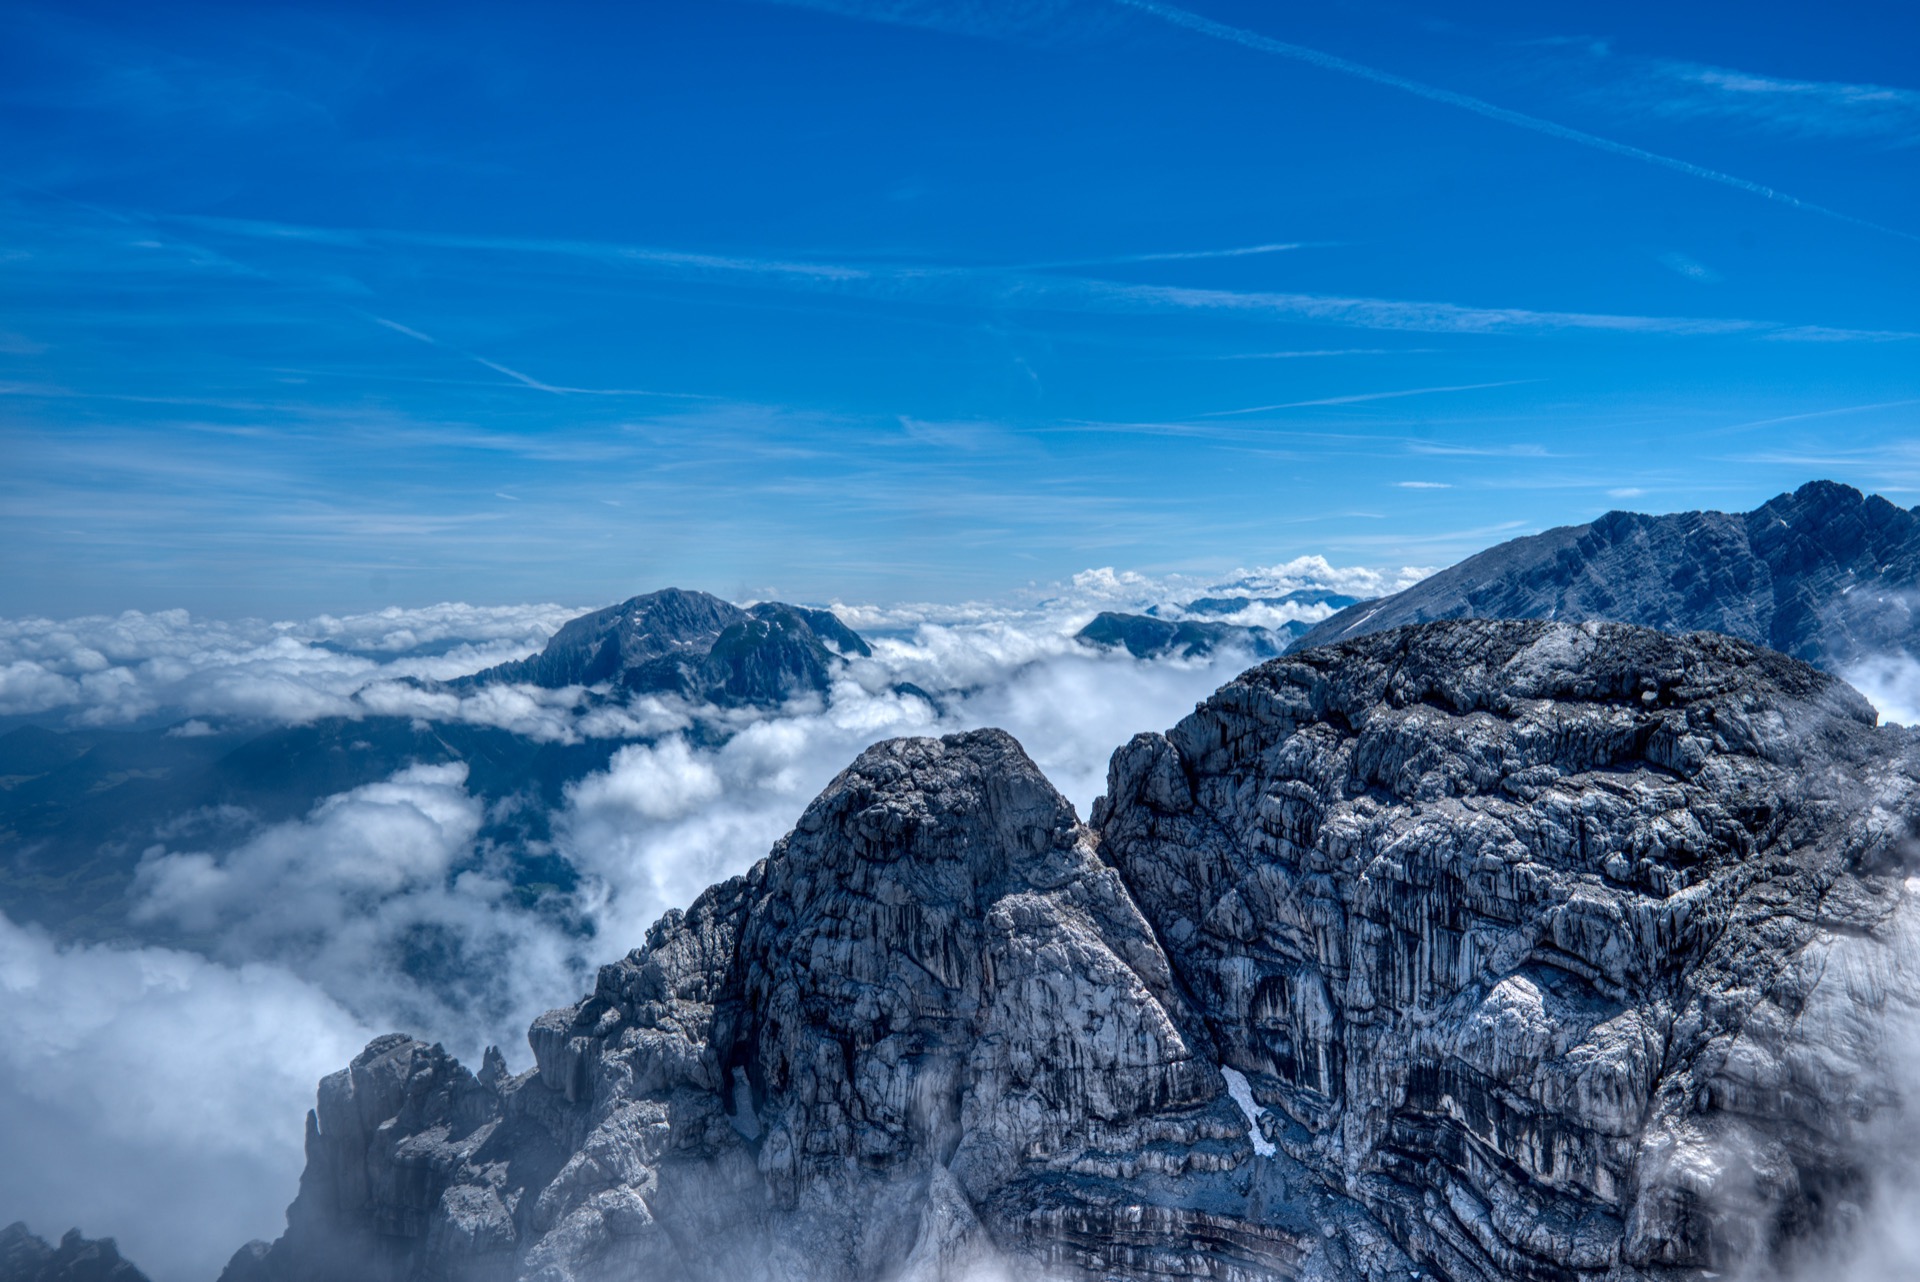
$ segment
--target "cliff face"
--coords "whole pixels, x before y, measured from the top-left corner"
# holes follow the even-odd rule
[[[1365,1206],[1404,1248],[1448,1278],[1550,1278],[1731,1267],[1810,1227],[1819,1205],[1861,1196],[1855,1164],[1887,1092],[1880,1040],[1920,995],[1911,956],[1912,898],[1895,869],[1914,814],[1913,761],[1905,735],[1871,730],[1872,712],[1848,689],[1782,657],[1712,635],[1672,638],[1619,626],[1461,623],[1403,630],[1265,665],[1226,687],[1168,736],[1142,735],[1116,756],[1101,811],[1102,852],[1122,872],[1208,1022],[1223,1062],[1247,1075],[1276,1145]]]
[[[1459,618],[1527,618],[1624,622],[1671,631],[1710,630],[1747,640],[1834,670],[1865,656],[1896,651],[1920,655],[1920,623],[1912,609],[1920,584],[1920,514],[1831,481],[1816,481],[1747,513],[1694,512],[1659,515],[1612,512],[1587,525],[1564,527],[1498,545],[1395,595],[1350,606],[1315,626],[1292,646],[1301,651],[1412,623]]]
[[[434,1047],[389,1036],[323,1084],[287,1235],[237,1255],[228,1279],[957,1279],[987,1266],[1095,1278],[1705,1278],[1823,1232],[1869,1194],[1865,1138],[1899,1106],[1885,1041],[1920,993],[1903,863],[1920,764],[1905,732],[1881,730],[1852,691],[1806,666],[1725,638],[1538,623],[1463,623],[1411,629],[1264,665],[1225,687],[1169,735],[1141,735],[1117,754],[1092,827],[1083,826],[1008,736],[995,732],[882,744],[861,755],[755,869],[668,916],[576,1006],[549,1013],[530,1032],[537,1068],[512,1078],[492,1055],[476,1077]]]

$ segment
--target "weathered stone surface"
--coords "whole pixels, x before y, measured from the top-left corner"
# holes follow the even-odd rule
[[[1097,819],[1106,856],[1120,868],[1206,1022],[1224,1062],[1245,1074],[1282,1150],[1367,1208],[1403,1248],[1451,1279],[1629,1277],[1670,1267],[1692,1277],[1750,1262],[1863,1190],[1867,1130],[1894,1099],[1882,1054],[1919,996],[1913,893],[1902,881],[1916,803],[1914,754],[1906,732],[1874,730],[1871,710],[1846,686],[1778,655],[1707,633],[1677,639],[1625,626],[1473,622],[1401,630],[1267,664],[1225,687],[1169,735],[1140,735],[1116,756]]]
[[[1399,631],[1263,665],[1225,687],[1167,735],[1141,735],[1116,754],[1092,827],[1083,826],[1010,738],[998,732],[883,743],[861,755],[758,866],[667,917],[580,1002],[535,1022],[535,1069],[511,1078],[495,1055],[473,1076],[433,1046],[385,1037],[324,1084],[309,1134],[309,1168],[280,1242],[237,1259],[228,1282],[335,1279],[963,1279],[987,1267],[1085,1278],[1706,1280],[1842,1224],[1869,1194],[1868,1139],[1901,1102],[1887,1047],[1920,996],[1916,894],[1905,881],[1919,767],[1911,735],[1878,728],[1858,695],[1810,667],[1736,641],[1615,626],[1462,622]]]
[[[1920,588],[1920,509],[1910,510],[1835,482],[1816,480],[1749,513],[1693,512],[1655,515],[1614,511],[1586,525],[1562,527],[1495,546],[1390,597],[1355,604],[1324,620],[1292,645],[1301,651],[1408,624],[1456,618],[1623,622],[1673,631],[1710,630],[1747,640],[1836,671],[1863,657],[1900,651],[1920,657],[1920,619],[1912,609]]]
[[[0,1282],[149,1282],[144,1273],[120,1256],[113,1238],[85,1239],[77,1228],[67,1231],[56,1248],[30,1232],[24,1223],[16,1222],[0,1230]]]

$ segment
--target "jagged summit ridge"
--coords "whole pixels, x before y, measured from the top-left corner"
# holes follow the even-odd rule
[[[1167,735],[1141,735],[1117,754],[1092,826],[1083,826],[1012,740],[996,732],[878,744],[838,777],[764,861],[664,920],[580,1002],[534,1024],[535,1069],[513,1078],[493,1056],[477,1076],[420,1042],[383,1038],[322,1086],[301,1195],[278,1244],[237,1257],[229,1279],[961,1278],[984,1262],[1086,1278],[1704,1280],[1824,1231],[1848,1201],[1869,1198],[1866,1142],[1895,1099],[1885,1043],[1918,994],[1904,866],[1919,772],[1910,735],[1884,729],[1846,686],[1803,664],[1728,638],[1598,625],[1461,622],[1406,629],[1264,664],[1229,684]]]
[[[1097,1265],[1115,1251],[1135,1176],[1224,1178],[1247,1149],[1246,1131],[1207,1056],[1188,1039],[1200,1025],[1181,1002],[1151,931],[1071,810],[1007,734],[986,730],[939,740],[896,740],[869,749],[820,796],[764,862],[657,923],[643,948],[602,972],[592,996],[533,1025],[534,1071],[509,1080],[494,1067],[477,1078],[437,1050],[402,1038],[382,1039],[324,1085],[309,1131],[309,1169],[281,1242],[238,1261],[230,1278],[422,1277],[465,1267],[474,1276],[589,1278],[942,1276],[1023,1241]]]
[[[1835,670],[1866,656],[1895,651],[1920,655],[1920,621],[1911,607],[1920,588],[1920,512],[1830,481],[1814,481],[1744,514],[1707,511],[1654,515],[1614,511],[1586,525],[1562,527],[1495,546],[1394,595],[1350,606],[1318,624],[1291,646],[1300,651],[1407,624],[1454,618],[1535,618],[1616,621],[1674,631],[1715,630]]]

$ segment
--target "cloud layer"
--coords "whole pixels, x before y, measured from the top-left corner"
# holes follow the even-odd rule
[[[1083,814],[1102,787],[1108,755],[1137,730],[1166,727],[1253,660],[1242,652],[1154,664],[1076,644],[1071,633],[1100,609],[1163,609],[1204,593],[1279,594],[1306,586],[1365,595],[1399,586],[1420,572],[1339,568],[1308,558],[1221,577],[1147,575],[1099,568],[1017,603],[837,608],[873,641],[874,656],[851,663],[826,697],[772,712],[723,712],[650,700],[595,704],[586,692],[510,687],[463,695],[422,689],[408,678],[446,678],[535,649],[573,611],[545,605],[486,611],[458,605],[291,623],[209,621],[174,612],[69,620],[0,620],[0,661],[8,712],[79,727],[166,723],[188,736],[240,720],[287,724],[380,714],[499,725],[536,739],[628,738],[606,765],[573,781],[549,821],[554,846],[581,874],[578,891],[529,897],[513,885],[513,851],[488,840],[490,812],[460,763],[408,765],[381,781],[320,798],[291,820],[231,824],[238,844],[204,849],[196,838],[157,832],[133,881],[130,926],[169,946],[68,946],[0,917],[0,1126],[23,1161],[0,1173],[0,1216],[24,1216],[41,1232],[111,1233],[160,1282],[205,1281],[243,1240],[277,1234],[301,1164],[302,1117],[319,1077],[342,1066],[371,1035],[397,1028],[443,1043],[470,1062],[496,1042],[516,1068],[529,1062],[523,1030],[538,1011],[575,998],[596,966],[628,950],[658,914],[761,858],[806,805],[861,749],[883,738],[995,725],[1010,729]],[[1327,607],[1284,607],[1312,618]]]
[[[408,765],[379,781],[319,799],[291,820],[241,825],[242,839],[223,849],[160,833],[138,867],[130,924],[169,946],[71,946],[0,919],[0,1128],[26,1160],[0,1172],[0,1216],[24,1216],[43,1232],[111,1233],[160,1282],[207,1278],[244,1239],[277,1234],[301,1164],[301,1120],[318,1077],[343,1065],[369,1036],[396,1028],[441,1042],[471,1063],[490,1042],[523,1068],[527,1021],[582,991],[595,967],[625,952],[660,913],[757,860],[858,751],[883,738],[995,725],[1011,731],[1083,815],[1102,789],[1108,755],[1135,731],[1167,727],[1253,660],[1244,652],[1151,663],[1078,645],[1071,633],[1098,609],[1178,609],[1195,595],[1277,596],[1305,586],[1363,596],[1398,588],[1419,572],[1337,568],[1315,558],[1212,578],[1154,577],[1102,567],[1017,604],[838,606],[872,640],[874,655],[850,663],[827,696],[770,712],[608,705],[603,733],[631,739],[566,787],[547,824],[553,849],[580,873],[578,889],[529,895],[514,885],[514,860],[529,852],[494,845],[489,811],[461,763]],[[176,614],[3,626],[14,661],[73,684],[53,715],[94,725],[116,706],[83,683],[87,672],[117,671],[145,706],[220,716],[366,715],[409,689],[403,674],[443,675],[536,643],[565,612],[543,607],[488,613],[438,606],[434,611],[290,625],[205,623]],[[1910,663],[1883,662],[1849,673],[1892,721],[1920,717],[1920,681]],[[522,691],[525,734],[579,736],[582,692]],[[1910,1258],[1895,1218],[1869,1223],[1861,1260]],[[421,696],[409,713],[431,720],[476,720],[463,698],[442,704]],[[1907,1207],[1916,1179],[1888,1164],[1885,1205]],[[1266,610],[1311,622],[1329,608],[1292,603]],[[229,692],[241,684],[275,693],[238,706]],[[488,638],[431,619],[478,621]]]

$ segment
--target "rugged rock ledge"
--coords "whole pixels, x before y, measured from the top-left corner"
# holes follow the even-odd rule
[[[1400,630],[1262,665],[1224,688],[1167,735],[1141,735],[1116,755],[1092,827],[1084,827],[1009,737],[997,732],[881,744],[861,755],[758,866],[667,917],[576,1006],[547,1014],[530,1031],[537,1067],[514,1078],[492,1054],[476,1076],[437,1048],[391,1035],[325,1082],[308,1128],[308,1167],[284,1237],[236,1255],[227,1279],[921,1279],[965,1277],[984,1265],[1097,1278],[1689,1279],[1760,1262],[1846,1222],[1871,1195],[1872,1137],[1902,1102],[1886,1047],[1920,994],[1906,865],[1920,764],[1906,732],[1879,729],[1857,694],[1804,664],[1715,635],[1676,637],[1620,626],[1466,622]]]

